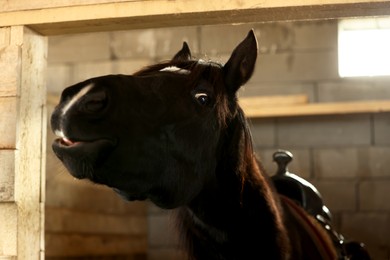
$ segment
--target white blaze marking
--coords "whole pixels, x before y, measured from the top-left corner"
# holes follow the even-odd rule
[[[195,98],[199,98],[201,96],[208,96],[207,93],[199,92],[201,93],[196,93],[195,96]]]
[[[55,135],[58,137],[62,138],[66,138],[62,130],[55,130]]]
[[[93,87],[93,84],[89,84],[83,88],[75,95],[74,95],[62,109],[62,115],[65,115],[68,110],[83,96]]]
[[[190,71],[185,69],[179,68],[175,66],[171,66],[164,68],[159,71],[164,71],[173,72],[181,74],[186,74],[186,75],[190,74]]]

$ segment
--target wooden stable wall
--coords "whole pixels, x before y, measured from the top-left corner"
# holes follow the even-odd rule
[[[17,256],[20,259],[36,259],[43,258],[44,245],[43,240],[43,214],[45,170],[46,113],[45,106],[45,75],[47,44],[47,39],[22,26],[15,26],[11,27],[0,28],[0,163],[0,256],[9,256],[10,260]]]
[[[44,259],[43,222],[44,224],[45,148],[44,141],[46,134],[45,89],[46,35],[63,34],[67,33],[141,28],[209,24],[235,23],[303,19],[314,19],[380,15],[390,15],[390,1],[368,0],[300,0],[293,1],[281,0],[222,0],[218,1],[200,0],[79,0],[64,1],[38,0],[34,1],[22,0],[20,1],[2,1],[0,9],[0,164],[0,257],[11,259]]]

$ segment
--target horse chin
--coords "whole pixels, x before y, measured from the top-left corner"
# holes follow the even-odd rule
[[[136,194],[138,195],[132,194],[131,193],[115,188],[112,189],[123,199],[129,201],[142,201],[147,199],[147,196]]]
[[[99,183],[98,176],[94,176],[94,172],[96,168],[102,166],[107,158],[115,148],[116,144],[114,141],[106,139],[100,139],[93,141],[81,141],[75,142],[70,145],[69,143],[66,143],[60,138],[53,141],[52,148],[57,157],[61,160],[68,170],[72,176],[78,179],[83,179],[87,178],[94,182]]]

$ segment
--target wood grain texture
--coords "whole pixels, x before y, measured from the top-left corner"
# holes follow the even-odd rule
[[[11,27],[6,27],[4,28],[0,28],[0,75],[1,73],[0,82],[0,97],[14,96],[18,95],[19,91],[20,60],[21,50],[21,45],[11,44]]]
[[[17,235],[16,231],[18,222],[18,212],[17,205],[13,203],[0,203],[0,256],[5,255],[3,256],[8,256],[12,259],[11,257],[17,257]]]
[[[44,35],[54,35],[58,34],[131,29],[216,24],[258,22],[288,20],[304,20],[381,15],[386,15],[390,13],[390,1],[366,0],[325,0],[295,1],[279,0],[275,1],[267,0],[249,0],[245,1],[239,0],[222,0],[218,1],[198,0],[177,0],[119,1],[102,2],[95,4],[86,4],[91,2],[80,1],[78,6],[76,0],[71,6],[61,7],[61,4],[51,5],[46,0],[41,2],[31,10],[17,10],[0,13],[0,26],[27,25]]]
[[[9,202],[14,201],[14,186],[15,164],[15,150],[0,150],[0,202]]]
[[[17,114],[19,102],[19,98],[15,97],[0,97],[0,121],[1,119],[0,128],[0,149],[15,149],[16,145],[16,133],[18,116]],[[2,74],[0,70],[0,78]]]
[[[42,226],[44,214],[42,206],[44,198],[44,181],[42,181],[45,177],[45,155],[46,123],[45,100],[46,93],[45,80],[45,74],[47,50],[47,39],[37,34],[24,26],[11,27],[11,45],[16,45],[21,47],[21,53],[20,94],[17,112],[13,112],[17,115],[16,150],[15,163],[15,186],[14,195],[18,210],[17,246],[18,250],[17,255],[18,259],[29,259],[33,260],[41,258],[41,253],[44,249],[42,240],[44,231]]]
[[[358,101],[354,102],[346,102],[324,103],[314,103],[301,105],[279,106],[271,106],[254,108],[252,107],[243,107],[245,113],[247,117],[255,118],[278,117],[310,116],[311,115],[331,115],[354,114],[374,113],[389,112],[390,110],[390,101]]]

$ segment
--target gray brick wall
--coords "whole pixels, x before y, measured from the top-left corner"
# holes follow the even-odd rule
[[[260,54],[254,77],[240,92],[240,96],[293,94],[307,94],[311,102],[325,102],[382,99],[390,99],[390,78],[386,77],[377,78],[339,79],[337,71],[337,23],[333,21],[309,22],[207,26],[199,27],[183,27],[164,29],[126,31],[53,37],[49,39],[49,51],[48,90],[57,94],[66,86],[93,76],[111,73],[120,73],[129,74],[144,66],[160,60],[170,58],[181,46],[183,40],[188,41],[194,55],[204,59],[212,58],[222,62],[226,61],[232,49],[246,34],[250,28],[254,28],[259,39]],[[348,236],[366,242],[375,259],[390,259],[390,173],[388,163],[390,156],[390,113],[262,119],[252,119],[251,124],[256,150],[270,175],[277,169],[272,161],[272,153],[277,149],[288,149],[294,153],[295,158],[289,170],[312,181],[318,187],[335,218],[335,225]],[[157,209],[151,205],[149,216],[149,259],[182,259],[177,238],[168,212]]]

